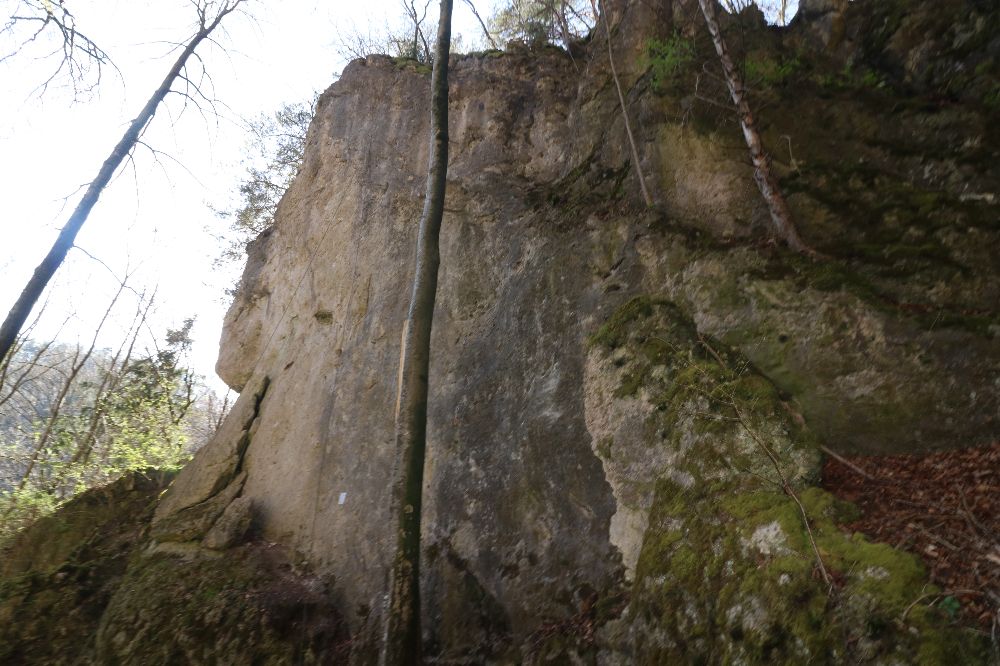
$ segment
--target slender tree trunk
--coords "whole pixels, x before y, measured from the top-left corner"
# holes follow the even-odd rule
[[[99,430],[105,418],[104,396],[116,391],[130,362],[139,335],[145,325],[150,311],[155,301],[155,291],[154,296],[150,298],[143,308],[137,310],[130,333],[122,343],[112,360],[110,367],[105,371],[94,397],[91,418],[85,435],[82,440],[78,438],[77,449],[70,462],[74,464],[87,461],[100,435]]]
[[[380,663],[386,666],[420,663],[421,639],[419,584],[420,530],[427,422],[428,386],[431,329],[436,294],[439,260],[439,236],[443,216],[448,157],[448,65],[450,46],[452,0],[441,0],[436,49],[431,82],[431,145],[425,200],[418,232],[415,273],[408,315],[403,329],[399,368],[395,424],[397,474],[393,482],[393,519],[397,521],[394,560],[391,568]]]
[[[38,266],[0,328],[0,359],[4,358],[11,349],[21,329],[38,299],[73,245],[77,235],[103,191],[121,164],[137,143],[143,131],[154,116],[159,105],[170,91],[175,80],[181,75],[188,59],[224,18],[245,0],[235,0],[224,4],[211,23],[206,20],[203,7],[199,5],[200,28],[186,45],[162,82],[149,99],[139,114],[131,123],[118,143],[103,164],[96,178],[90,184],[77,206],[46,256]]]
[[[715,0],[699,0],[700,7],[713,40],[738,117],[754,168],[754,177],[760,191],[768,207],[772,223],[778,236],[794,251],[810,255],[816,254],[799,236],[790,211],[776,179],[771,170],[770,159],[764,148],[746,97],[745,89],[741,78],[734,65],[719,27],[715,5]]]

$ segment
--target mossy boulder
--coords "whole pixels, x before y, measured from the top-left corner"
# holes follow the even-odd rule
[[[659,484],[666,478],[681,487],[690,488],[745,479],[769,479],[776,484],[796,484],[817,476],[819,457],[813,438],[792,405],[783,401],[774,385],[756,371],[747,360],[719,341],[701,334],[679,307],[664,299],[638,295],[626,301],[592,337],[586,377],[588,426],[619,508],[611,522],[611,540],[621,549],[626,569],[634,571],[648,515]]]
[[[109,664],[169,663],[324,664],[346,662],[350,642],[342,616],[327,595],[323,581],[296,572],[284,552],[277,546],[266,544],[247,544],[219,554],[196,548],[183,554],[158,553],[136,557],[103,614],[96,647],[97,662]]]
[[[171,475],[152,472],[130,474],[110,485],[83,493],[52,515],[42,518],[3,547],[0,563],[0,662],[10,664],[54,664],[87,663],[86,655],[92,654],[96,630],[102,614],[125,572],[131,554],[143,540],[158,496],[169,482]]]
[[[0,662],[7,664],[298,663],[336,663],[345,659],[348,648],[346,628],[322,581],[292,566],[292,561],[280,547],[269,544],[248,544],[222,551],[210,551],[191,542],[156,552],[148,550],[149,525],[156,502],[173,475],[152,472],[133,473],[108,486],[83,493],[50,516],[41,519],[4,546],[0,575]]]
[[[975,632],[951,626],[946,614],[921,603],[934,593],[917,558],[884,544],[871,543],[861,536],[844,534],[837,525],[852,510],[816,487],[799,488],[795,498],[751,479],[741,488],[718,484],[684,488],[665,480],[658,487],[628,609],[604,634],[638,664],[672,663],[848,663],[987,664],[989,659],[988,640]]]
[[[618,411],[598,440],[597,449],[615,493],[624,524],[612,519],[612,540],[618,539],[627,567],[635,557],[630,602],[621,617],[605,624],[597,641],[609,661],[627,663],[940,663],[948,655],[961,655],[962,663],[986,663],[986,641],[969,632],[949,627],[949,618],[920,603],[932,589],[915,557],[839,530],[853,509],[814,486],[818,472],[818,442],[792,404],[744,358],[723,343],[703,335],[675,304],[661,298],[638,296],[627,300],[591,338],[599,374],[615,380],[592,389],[605,392],[604,410]],[[635,552],[637,531],[642,530],[639,551]]]

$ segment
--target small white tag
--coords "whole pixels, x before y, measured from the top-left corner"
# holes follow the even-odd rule
[[[342,491],[339,495],[339,497],[338,504],[341,505],[345,504],[347,493]]]

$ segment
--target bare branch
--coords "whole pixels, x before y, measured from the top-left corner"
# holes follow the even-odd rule
[[[478,12],[472,0],[463,0],[467,7],[469,8],[479,24],[485,37],[489,43],[491,49],[498,50],[497,44],[484,21]]]
[[[46,256],[38,266],[0,328],[0,358],[6,356],[35,304],[74,243],[76,237],[102,193],[125,160],[130,159],[132,151],[153,119],[160,105],[171,91],[178,78],[188,85],[193,85],[185,70],[187,63],[201,43],[205,40],[224,18],[242,6],[246,0],[191,0],[198,16],[199,30],[185,46],[161,83],[148,100],[139,114],[129,125],[122,137],[106,159]],[[200,86],[187,89],[201,94]]]
[[[92,92],[101,82],[104,67],[108,66],[117,69],[109,55],[77,27],[76,17],[67,8],[64,0],[57,3],[49,0],[19,0],[17,8],[0,30],[0,35],[9,35],[16,45],[10,52],[0,55],[1,63],[21,53],[42,40],[54,42],[58,45],[42,58],[56,58],[56,68],[34,91],[42,95],[64,74],[68,76],[74,99]],[[22,30],[29,30],[28,34],[19,36]]]

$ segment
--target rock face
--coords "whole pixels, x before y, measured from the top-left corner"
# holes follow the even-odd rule
[[[349,650],[349,635],[338,611],[331,603],[320,580],[295,571],[280,547],[268,543],[239,546],[230,542],[225,555],[179,544],[156,553],[147,548],[149,522],[158,497],[171,478],[153,471],[131,473],[111,485],[81,494],[52,515],[38,521],[0,551],[0,661],[6,664],[49,664],[260,663],[343,663]],[[236,500],[229,507],[238,508],[249,500]]]
[[[576,60],[557,48],[459,57],[451,65],[451,153],[439,292],[433,333],[424,518],[423,600],[427,650],[441,658],[474,661],[552,657],[573,618],[598,616],[607,626],[591,642],[608,661],[759,660],[772,653],[789,660],[902,658],[948,642],[931,632],[851,636],[848,653],[832,648],[840,633],[800,626],[796,608],[775,601],[794,588],[816,623],[844,626],[901,612],[921,573],[904,555],[878,552],[837,532],[832,501],[814,488],[818,442],[853,452],[917,451],[987,440],[997,434],[1000,386],[996,201],[996,132],[985,109],[929,106],[899,90],[864,89],[854,78],[828,89],[821,76],[845,71],[833,53],[810,53],[816,62],[787,89],[780,80],[760,85],[759,98],[784,104],[767,134],[806,238],[828,257],[815,264],[761,242],[766,217],[728,117],[675,92],[701,63],[655,86],[642,62],[646,37],[670,35],[673,25],[638,2],[621,8],[619,58],[656,210],[642,211],[616,99],[600,48]],[[377,625],[392,541],[389,502],[396,373],[428,152],[427,73],[415,64],[374,56],[354,62],[320,99],[301,172],[281,203],[275,226],[251,245],[247,271],[226,321],[218,372],[243,393],[220,433],[181,474],[157,508],[152,537],[162,543],[202,539],[237,496],[250,507],[257,534],[294,550],[328,581],[361,646]],[[817,539],[854,602],[829,615],[815,577]],[[755,47],[777,62],[785,55],[783,38],[757,27]],[[905,99],[885,129],[887,98]],[[801,520],[800,508],[817,520],[812,537]],[[922,629],[934,619],[922,612],[909,615]],[[794,487],[804,495],[798,506],[782,489]],[[737,590],[724,581],[757,576]]]

